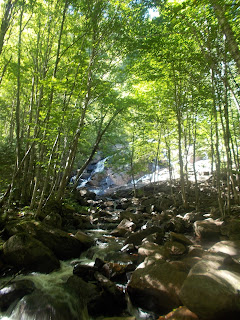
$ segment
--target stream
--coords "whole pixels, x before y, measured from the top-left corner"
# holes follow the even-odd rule
[[[110,235],[110,231],[96,228],[85,232],[95,239],[95,245],[90,248],[86,251],[77,259],[73,259],[66,261],[61,261],[61,268],[54,272],[47,274],[33,272],[26,275],[17,275],[13,280],[29,280],[33,282],[36,288],[34,291],[41,293],[34,298],[34,294],[24,296],[18,303],[15,303],[5,312],[0,313],[0,320],[47,320],[52,319],[52,314],[56,310],[49,310],[53,307],[47,303],[50,301],[57,301],[57,306],[60,304],[63,309],[67,310],[78,319],[94,319],[94,317],[89,317],[86,311],[83,315],[79,317],[78,302],[74,297],[65,290],[65,283],[73,274],[74,265],[79,264],[93,266],[97,258],[107,261],[111,261],[120,264],[126,264],[126,258],[120,249],[123,247],[124,238],[116,238]],[[151,320],[156,319],[156,316],[150,312],[147,312],[139,308],[133,307],[129,299],[127,297],[128,303],[126,311],[126,316],[133,316],[139,320],[143,320],[147,319]],[[67,312],[65,316],[63,310],[63,314],[58,317],[54,316],[54,319],[65,320],[70,320]],[[124,293],[126,288],[127,283],[117,283],[117,285]],[[3,278],[0,285],[2,289],[4,283],[6,284],[12,278]],[[7,287],[0,290],[6,290]],[[33,301],[31,298],[33,295]]]

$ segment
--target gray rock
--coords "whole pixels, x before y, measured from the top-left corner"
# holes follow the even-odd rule
[[[240,313],[240,299],[239,295],[240,281],[240,273],[232,271],[232,261],[231,257],[223,253],[207,253],[201,261],[196,264],[191,270],[188,276],[184,282],[180,294],[180,298],[184,304],[193,312],[197,314],[202,319],[210,320],[211,319],[235,319],[235,315]]]
[[[218,241],[220,240],[221,232],[221,226],[223,223],[223,221],[218,220],[214,220],[210,218],[200,221],[196,221],[194,224],[194,230],[197,237],[198,237],[202,240],[214,241]]]
[[[4,259],[7,263],[16,267],[20,269],[24,269],[32,271],[37,271],[45,273],[48,273],[59,268],[60,266],[59,260],[55,257],[52,251],[42,243],[29,235],[24,233],[20,233],[11,237],[4,243],[3,247]]]
[[[173,265],[163,260],[152,261],[147,265],[147,260],[137,268],[133,273],[127,288],[130,298],[134,305],[158,313],[168,312],[182,304],[179,298],[179,293],[182,285],[188,273],[180,271]]]

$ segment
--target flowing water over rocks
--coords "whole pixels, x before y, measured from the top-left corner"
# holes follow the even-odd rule
[[[206,319],[238,319],[240,314],[239,290],[240,286],[240,208],[236,206],[228,220],[222,221],[217,217],[213,205],[217,195],[208,191],[203,194],[202,208],[198,211],[191,209],[187,211],[181,206],[181,197],[176,188],[174,202],[171,196],[171,190],[166,182],[139,190],[139,198],[133,198],[131,189],[119,191],[106,197],[97,199],[86,190],[78,190],[75,197],[81,206],[77,209],[67,204],[56,208],[42,218],[42,222],[35,222],[30,212],[17,216],[9,215],[2,231],[3,245],[1,251],[1,266],[0,307],[2,320],[46,320],[51,319],[60,320],[71,319],[75,320],[114,318],[130,320],[139,319]]]

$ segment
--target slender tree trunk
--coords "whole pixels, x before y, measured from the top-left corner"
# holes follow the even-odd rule
[[[193,127],[193,168],[195,184],[195,207],[198,212],[199,209],[199,190],[197,177],[196,166],[196,149],[197,131],[197,111],[196,111],[194,116]]]
[[[89,164],[93,158],[98,149],[100,142],[101,142],[104,135],[107,131],[110,126],[117,116],[123,109],[122,107],[119,111],[118,109],[109,120],[103,130],[101,130],[102,124],[101,125],[96,138],[95,143],[90,154],[88,158],[78,172],[74,183],[72,187],[72,190],[74,190],[77,188],[78,184],[78,182],[82,174]]]
[[[82,130],[84,126],[84,121],[89,104],[91,96],[92,82],[92,69],[94,64],[96,52],[96,48],[93,47],[91,55],[89,62],[87,78],[87,92],[85,96],[84,103],[82,109],[81,115],[79,120],[78,129],[77,129],[71,146],[69,152],[64,171],[58,189],[56,197],[56,201],[60,201],[63,195],[72,169],[76,154],[78,145],[78,141],[80,137]],[[95,35],[93,35],[93,40],[95,37]],[[95,43],[95,41],[92,42]]]
[[[219,148],[219,130],[218,123],[217,106],[216,102],[215,83],[215,74],[213,69],[211,69],[212,90],[213,107],[212,109],[214,117],[215,133],[215,141],[216,161],[216,182],[218,198],[219,209],[223,219],[225,215],[223,203],[221,186],[220,181],[220,175],[221,169],[220,171],[221,163]]]
[[[226,37],[227,43],[227,48],[231,54],[235,62],[238,69],[238,73],[240,73],[240,52],[236,37],[230,24],[227,18],[224,4],[221,4],[221,2],[217,0],[209,0],[213,7],[220,26],[222,30]]]
[[[4,7],[4,11],[2,20],[0,28],[0,56],[1,54],[3,49],[4,41],[5,36],[8,30],[10,24],[10,20],[11,20],[14,7],[17,3],[17,0],[13,1],[11,0],[7,0],[5,3]]]

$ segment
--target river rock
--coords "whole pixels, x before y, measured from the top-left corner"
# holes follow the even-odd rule
[[[54,252],[57,258],[63,260],[73,258],[81,256],[80,255],[86,248],[85,244],[80,241],[71,234],[56,228],[54,228],[36,221],[25,221],[21,222],[13,221],[7,224],[5,228],[8,234],[11,235],[20,232],[28,233],[30,235],[43,243],[47,247]]]
[[[91,247],[95,242],[93,238],[83,232],[79,230],[78,230],[74,237],[78,240],[87,248]]]
[[[208,251],[211,252],[221,252],[229,255],[232,257],[240,258],[240,240],[235,240],[237,241],[221,241],[214,244]]]
[[[185,245],[179,242],[175,241],[167,241],[164,246],[166,250],[167,253],[171,256],[177,256],[182,255],[187,252],[187,249]]]
[[[127,291],[133,304],[139,307],[161,314],[168,312],[182,304],[179,298],[179,293],[182,285],[188,274],[179,270],[169,263],[163,260],[155,260],[149,264],[143,263],[133,272],[129,283],[127,287]]]
[[[240,313],[240,298],[239,294],[240,282],[240,274],[235,268],[238,263],[232,260],[231,256],[224,253],[213,253],[209,252],[202,257],[204,258],[192,268],[181,289],[180,298],[184,304],[193,312],[197,314],[199,318],[208,320],[215,319],[239,319]]]
[[[185,233],[186,231],[189,227],[189,225],[186,221],[182,216],[178,215],[178,216],[172,218],[164,224],[164,227],[165,231],[171,231],[177,233]]]
[[[176,241],[181,243],[185,245],[191,245],[193,244],[191,240],[186,237],[185,235],[173,232],[171,232],[170,235],[170,237],[172,241]]]
[[[240,240],[240,219],[234,218],[230,220],[223,223],[221,227],[221,234],[228,237],[231,240]]]
[[[127,303],[125,298],[125,294],[111,281],[96,271],[95,277],[98,282],[98,286],[100,286],[101,290],[98,296],[93,298],[88,304],[88,309],[90,314],[96,316],[102,315],[107,316],[114,316],[119,315],[127,308]]]
[[[203,220],[194,222],[194,231],[197,237],[198,237],[202,240],[213,241],[219,241],[221,234],[221,227],[223,223],[223,221],[218,220],[214,220],[211,218],[210,218]]]
[[[184,306],[182,306],[164,316],[161,316],[157,319],[160,320],[197,320],[199,319],[197,315],[192,312],[187,308]]]
[[[124,236],[127,233],[131,232],[135,230],[136,226],[132,221],[125,219],[123,219],[117,227],[116,229],[111,232],[112,235],[120,237]]]
[[[75,320],[89,320],[88,316],[87,307],[82,300],[78,299],[76,301],[74,296],[69,296],[65,291],[65,295],[59,296],[59,293],[54,295],[46,294],[39,290],[37,290],[31,294],[22,298],[15,309],[13,313],[14,319],[23,320],[27,319],[42,320],[64,320],[68,319]]]
[[[78,276],[82,278],[85,281],[93,281],[95,280],[94,273],[99,269],[93,266],[85,265],[83,265],[79,263],[80,264],[75,265],[73,270],[73,274]]]
[[[5,242],[3,246],[4,260],[8,263],[19,268],[20,269],[24,269],[32,271],[36,271],[40,272],[47,273],[59,268],[60,266],[59,260],[55,257],[52,251],[41,242],[27,234],[20,233],[11,237]]]
[[[7,310],[13,302],[19,300],[24,296],[33,292],[35,288],[35,286],[33,282],[29,280],[20,280],[16,281],[13,281],[9,283],[5,286],[0,289],[0,310],[3,311]]]
[[[156,259],[166,259],[170,257],[168,250],[164,247],[166,246],[161,246],[155,243],[149,242],[145,242],[139,247],[138,252],[139,256],[142,257],[142,261],[145,257],[149,257],[150,256]]]
[[[125,244],[129,244],[131,243],[135,246],[139,245],[141,244],[143,239],[150,235],[154,233],[158,233],[158,239],[162,238],[163,240],[164,236],[164,230],[160,227],[156,226],[152,226],[142,230],[137,231],[132,234],[125,240]]]

